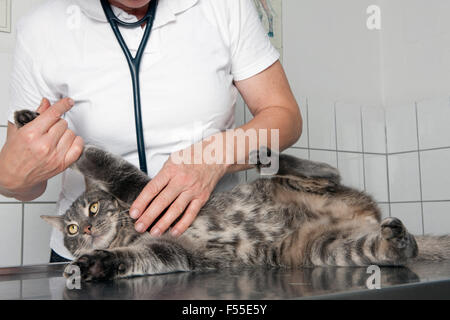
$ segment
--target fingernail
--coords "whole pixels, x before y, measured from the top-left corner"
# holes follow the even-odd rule
[[[161,231],[160,229],[156,227],[157,228],[154,228],[152,229],[150,235],[151,233],[151,236],[155,237],[159,237],[161,235]]]
[[[70,106],[74,106],[75,103],[73,99],[69,98],[68,101],[68,102]]]
[[[177,229],[173,229],[171,232],[172,236],[177,237],[181,234],[180,233]]]
[[[136,219],[139,217],[139,210],[135,208],[133,209],[131,209],[129,213],[131,218]]]
[[[135,230],[140,233],[143,233],[145,230],[146,229],[143,223],[137,223],[135,226]]]

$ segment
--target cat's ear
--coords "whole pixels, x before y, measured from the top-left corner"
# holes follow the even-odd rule
[[[108,188],[105,187],[105,185],[94,179],[87,176],[84,176],[85,186],[86,193],[87,192],[95,190],[102,190],[108,192]]]
[[[62,216],[51,216],[41,215],[40,217],[45,221],[60,231],[63,231],[64,229],[64,217]]]

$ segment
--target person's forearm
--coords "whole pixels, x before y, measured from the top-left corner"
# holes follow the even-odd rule
[[[266,146],[272,149],[276,152],[281,152],[296,142],[300,137],[302,130],[302,120],[299,112],[294,112],[290,109],[282,107],[269,107],[256,114],[252,120],[242,126],[231,131],[225,132],[215,135],[213,139],[206,139],[203,143],[204,150],[216,139],[220,139],[224,142],[222,158],[218,160],[223,162],[227,167],[226,172],[230,173],[245,170],[252,168],[252,164],[249,164],[249,154],[256,149]],[[272,132],[272,130],[277,130],[277,132]],[[275,139],[278,141],[271,141]]]

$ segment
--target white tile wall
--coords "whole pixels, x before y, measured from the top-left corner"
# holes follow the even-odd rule
[[[389,176],[390,200],[394,202],[405,201],[421,201],[419,166],[418,152],[411,153],[392,155],[388,155]]]
[[[340,172],[342,179],[342,183],[350,187],[356,188],[360,190],[365,190],[364,167],[364,159],[362,153],[348,153],[338,152],[338,168]]]
[[[310,148],[329,149],[336,150],[336,132],[335,125],[334,102],[328,99],[320,98],[308,98],[308,111],[309,133],[309,138]]]
[[[40,215],[54,215],[56,211],[56,204],[41,204],[35,203],[33,204],[25,204],[24,209],[24,234],[23,239],[24,243],[23,250],[23,264],[26,265],[48,263],[50,255],[49,242],[50,241],[51,227],[44,221],[40,217]]]
[[[1,204],[0,215],[0,267],[20,265],[21,263],[22,233],[22,204]]]
[[[450,98],[439,99],[422,101],[417,104],[419,138],[421,150],[425,149],[446,147],[450,147]]]
[[[391,216],[395,217],[400,219],[406,227],[410,233],[417,235],[423,234],[422,223],[422,207],[420,202],[416,202],[414,203],[395,203],[391,204]]]
[[[387,147],[388,153],[393,153],[418,150],[418,146],[416,118],[416,111],[415,104],[411,103],[410,105],[402,106],[396,106],[391,108],[387,108],[386,112],[387,138]]]
[[[284,153],[297,157],[303,159],[309,159],[309,152],[307,149],[303,149],[291,148],[287,150]]]
[[[367,192],[374,197],[376,201],[381,202],[389,202],[388,190],[387,169],[387,155],[380,155],[364,154],[365,176],[365,182],[366,192]]]
[[[319,162],[323,162],[337,168],[337,153],[333,151],[315,150],[310,150],[310,160]]]
[[[382,217],[382,219],[389,217],[390,217],[390,205],[388,204],[382,203],[377,205],[379,206],[379,207],[381,211]]]
[[[386,154],[386,127],[385,112],[384,108],[369,106],[363,106],[362,109],[363,132],[364,152],[371,153]]]
[[[343,151],[348,151],[363,152],[361,116],[361,109],[359,105],[348,104],[339,102],[335,104],[336,122],[337,144],[337,149]]]
[[[422,188],[423,198],[424,201],[435,200],[445,200],[450,199],[450,149],[442,149],[440,150],[424,151],[420,153],[421,159]]]
[[[423,203],[424,227],[425,234],[432,234],[439,235],[446,234],[450,233],[449,227],[450,225],[450,202],[429,202]]]

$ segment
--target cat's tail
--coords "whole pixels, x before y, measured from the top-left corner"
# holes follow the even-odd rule
[[[450,235],[436,236],[426,235],[424,236],[415,236],[416,241],[419,249],[419,253],[416,260],[429,261],[437,261],[450,260]]]

